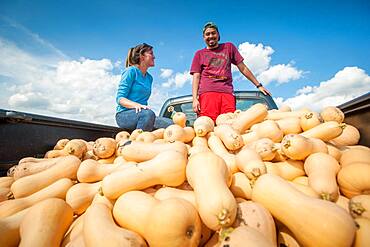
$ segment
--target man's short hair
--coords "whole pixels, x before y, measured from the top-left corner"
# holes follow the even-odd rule
[[[203,30],[203,35],[204,33],[205,32],[207,28],[212,28],[216,29],[218,33],[219,33],[217,25],[213,22],[208,22],[204,25]]]

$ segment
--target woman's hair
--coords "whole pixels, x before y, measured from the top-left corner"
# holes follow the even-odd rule
[[[141,44],[129,49],[125,64],[125,67],[130,67],[128,66],[136,65],[140,63],[140,55],[143,55],[144,53],[153,49],[153,47],[145,43]]]

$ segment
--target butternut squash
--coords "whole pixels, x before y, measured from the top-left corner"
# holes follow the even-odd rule
[[[136,190],[141,190],[158,184],[170,186],[177,186],[181,184],[185,181],[185,167],[188,159],[181,153],[171,150],[160,152],[154,159],[140,163],[136,166],[132,167],[109,174],[102,181],[102,188],[105,196],[111,199],[115,199],[127,191]]]
[[[211,151],[222,158],[225,162],[231,174],[235,173],[239,171],[239,169],[236,162],[236,157],[235,155],[228,152],[222,141],[219,137],[215,135],[211,135],[208,139],[208,145]]]
[[[194,191],[177,189],[177,188],[168,187],[165,187],[158,189],[153,196],[155,198],[159,200],[163,200],[171,198],[180,198],[188,201],[189,202],[196,208],[196,201]]]
[[[339,163],[342,154],[339,148],[338,148],[334,145],[330,143],[326,143],[327,148],[328,152],[328,154],[335,158]]]
[[[287,227],[280,223],[277,223],[277,232],[278,230],[277,238],[277,242],[278,246],[283,247],[301,247],[295,238],[293,234]]]
[[[366,218],[369,220],[370,220],[370,195],[359,195],[352,197],[349,201],[349,211],[353,218],[357,218],[361,217]]]
[[[312,142],[307,138],[303,136],[301,136],[297,134],[289,134],[285,136],[281,142],[281,149],[284,154],[288,157],[294,160],[303,160],[312,153]]]
[[[114,161],[116,157],[116,156],[114,153],[111,157],[105,158],[101,158],[97,160],[97,162],[104,165],[105,164],[110,164],[114,163]]]
[[[155,141],[157,139],[155,135],[151,132],[143,131],[145,132],[143,132],[137,136],[136,141],[151,143]]]
[[[164,137],[165,141],[170,142],[178,141],[183,142],[185,142],[185,138],[186,134],[183,127],[180,126],[176,124],[174,124],[167,127],[164,132]]]
[[[301,184],[307,186],[309,185],[308,178],[307,176],[299,176],[295,178],[291,181],[298,184]]]
[[[9,247],[18,246],[20,241],[19,227],[24,217],[30,209],[28,208],[12,215],[7,217],[3,218],[0,219],[0,246],[5,247]]]
[[[79,158],[80,159],[82,159],[84,155],[87,151],[87,148],[86,141],[85,141],[81,139],[73,139],[69,141],[63,149],[68,155],[73,155]]]
[[[291,184],[298,190],[306,195],[316,198],[320,198],[319,194],[310,187],[306,185],[301,184],[293,182],[294,181],[289,181],[290,185]]]
[[[122,148],[121,154],[125,160],[130,161],[140,162],[147,161],[154,158],[155,156],[164,151],[171,150],[175,150],[181,153],[187,158],[188,151],[186,146],[184,143],[177,141],[173,143],[147,143],[137,142],[133,141],[135,142],[127,143]]]
[[[84,215],[83,232],[84,240],[86,247],[114,246],[129,246],[142,247],[147,246],[146,242],[140,235],[135,232],[122,228],[116,225],[112,216],[111,210],[108,206],[101,203],[93,203],[88,209]]]
[[[323,121],[320,115],[316,112],[306,112],[300,119],[300,125],[303,131],[306,131],[315,127],[321,124]]]
[[[347,197],[340,195],[339,196],[336,202],[335,203],[339,206],[341,207],[349,213],[349,199]]]
[[[257,132],[252,130],[246,130],[244,134],[241,135],[242,138],[245,145],[253,142],[259,140],[260,137],[259,137]]]
[[[239,170],[243,172],[252,182],[252,183],[261,175],[265,173],[266,173],[266,167],[260,156],[257,154],[255,150],[248,148],[244,148],[237,154],[236,155],[236,163]]]
[[[262,122],[264,119],[268,114],[266,105],[259,103],[257,103],[245,111],[243,111],[235,117],[235,119],[231,125],[233,129],[237,131],[241,134],[243,133],[253,125],[257,123]]]
[[[326,247],[330,247],[334,246],[339,247],[350,247],[354,238],[356,228],[352,218],[347,212],[335,204],[331,202],[310,197],[297,190],[285,180],[275,175],[269,174],[264,174],[258,178],[253,188],[252,196],[252,200],[261,204],[271,213],[273,217],[280,221],[290,229],[296,238],[302,246],[315,247],[319,246]],[[323,219],[325,219],[325,224],[321,224]]]
[[[228,150],[232,150],[232,151],[240,149],[244,144],[241,135],[237,132],[229,125],[221,125],[216,127],[215,127],[214,131],[215,135],[219,137]]]
[[[14,178],[12,177],[5,176],[7,177],[0,177],[0,188],[10,188],[10,187],[14,181]]]
[[[216,119],[216,125],[218,126],[223,124],[232,125],[233,122],[236,116],[234,113],[222,113],[224,114],[220,114]]]
[[[276,145],[275,144],[271,139],[267,138],[262,138],[249,144],[247,146],[255,150],[259,155],[263,161],[270,161],[274,159],[277,149]]]
[[[334,106],[326,106],[328,107],[324,107],[320,113],[320,115],[325,122],[331,121],[335,121],[338,123],[342,123],[345,117],[343,112],[338,108]]]
[[[234,197],[239,197],[250,200],[252,195],[252,183],[249,179],[244,173],[240,172],[237,172],[232,175],[232,182],[230,188],[231,192],[233,193]]]
[[[214,123],[212,119],[210,117],[206,116],[199,116],[194,122],[193,126],[196,136],[201,136],[199,137],[206,136],[210,131],[211,133],[214,129]]]
[[[312,144],[312,149],[311,154],[314,153],[328,153],[328,147],[325,142],[320,139],[316,138],[308,138],[309,140]]]
[[[362,194],[370,194],[370,181],[369,177],[370,171],[370,165],[366,163],[352,163],[352,164],[341,168],[337,176],[337,180],[341,191],[346,197],[351,198],[354,196]]]
[[[45,158],[53,158],[62,156],[73,155],[80,159],[82,159],[87,151],[87,148],[86,141],[85,141],[81,139],[73,139],[69,141],[62,150],[52,150],[48,151],[45,155]]]
[[[117,133],[115,137],[115,139],[117,143],[123,140],[129,140],[130,136],[129,132],[125,131],[121,131]]]
[[[84,245],[84,241],[81,242],[83,243],[83,245],[82,246],[80,245],[76,245],[76,239],[78,242],[78,238],[82,237],[82,239],[83,240],[83,224],[84,218],[84,214],[81,215],[76,217],[65,234],[63,240],[61,244],[61,247],[70,247],[77,246],[82,247],[86,246]]]
[[[357,227],[355,240],[352,246],[355,247],[363,247],[370,246],[370,234],[369,236],[370,228],[370,220],[365,218],[357,218],[355,219],[356,225]]]
[[[344,124],[342,134],[335,138],[329,142],[337,146],[343,146],[354,145],[358,144],[358,143],[360,139],[360,134],[359,130],[355,127],[351,125],[347,124]]]
[[[186,119],[186,114],[182,112],[175,112],[172,117],[173,123],[178,125],[183,128],[186,126],[186,122],[187,118]]]
[[[325,142],[329,141],[337,137],[342,133],[344,124],[339,124],[339,123],[335,121],[328,121],[330,122],[325,122],[318,125],[308,130],[301,133],[300,135],[301,135],[308,138],[316,138],[320,139]]]
[[[194,127],[186,126],[188,127],[184,127],[185,137],[184,136],[184,141],[185,143],[189,143],[192,142],[192,141],[195,136],[195,132],[193,128]]]
[[[152,131],[152,132],[154,135],[156,139],[163,139],[163,135],[164,135],[165,128],[160,128],[158,129]]]
[[[64,157],[58,157],[54,158],[43,158],[39,159],[35,158],[28,158],[26,159],[28,160],[22,159],[16,167],[14,171],[13,177],[16,180],[22,177],[34,174],[45,170],[51,167],[56,164],[59,160],[63,158]]]
[[[244,247],[246,243],[253,243],[253,246],[258,247],[269,247],[276,246],[275,242],[274,244],[261,233],[255,229],[249,226],[243,225],[231,230],[231,233],[225,234],[221,243],[220,242],[220,246],[225,246]]]
[[[129,138],[129,140],[134,141],[136,140],[137,136],[143,132],[143,130],[141,129],[137,129],[133,130]]]
[[[58,180],[50,185],[26,197],[21,198],[12,200],[5,201],[0,204],[0,218],[6,217],[14,214],[39,202],[48,198],[56,198],[65,199],[67,191],[73,184],[71,180],[67,178],[63,178]]]
[[[66,138],[58,140],[56,144],[53,149],[56,150],[62,150],[70,140],[68,139],[64,139]]]
[[[80,215],[85,212],[93,200],[95,195],[99,192],[99,188],[101,187],[101,182],[98,182],[94,183],[79,183],[72,186],[67,192],[65,201],[70,205],[73,210],[74,215],[75,214]]]
[[[297,177],[305,175],[304,167],[302,161],[288,159],[284,161],[271,163],[269,162],[265,162],[267,173],[271,173],[270,169],[275,169],[272,173],[278,175],[286,180],[290,180],[290,181],[296,178]]]
[[[258,124],[254,130],[256,131],[260,139],[261,138],[268,138],[272,140],[274,142],[280,142],[282,139],[284,135],[283,131],[279,128],[279,126],[275,121],[271,120],[266,120]]]
[[[278,125],[278,127],[282,130],[284,135],[291,134],[298,134],[302,132],[302,130],[300,122],[300,118],[295,117],[292,117],[288,118],[283,118],[285,119],[276,120],[276,122]]]
[[[352,148],[354,149],[350,149],[343,151],[341,157],[339,161],[342,167],[350,165],[354,163],[363,163],[370,164],[370,149],[366,149]]]
[[[285,104],[282,105],[278,107],[280,108],[278,110],[282,112],[291,112],[292,110],[290,106]]]
[[[110,157],[115,153],[116,149],[116,143],[115,139],[112,138],[102,137],[103,138],[99,138],[95,141],[93,149],[94,154],[100,158],[106,158]]]
[[[51,198],[42,201],[33,206],[24,217],[20,225],[20,234],[21,240],[19,246],[35,246],[39,247],[46,246],[44,247],[60,246],[65,233],[68,229],[73,220],[73,213],[72,209],[64,200],[57,198]]]
[[[48,169],[38,173],[21,178],[15,181],[11,186],[11,190],[15,198],[19,198],[27,196],[32,194],[44,188],[58,180],[62,178],[67,178],[75,180],[78,168],[81,162],[76,156],[69,155],[60,160],[54,165]]]
[[[81,163],[79,168],[77,172],[77,178],[79,182],[86,183],[96,182],[100,181],[106,176],[114,171],[124,169],[135,165],[133,164],[128,162],[112,164],[101,164],[97,161],[89,159],[82,162]]]
[[[235,199],[228,187],[229,181],[231,181],[231,175],[224,160],[211,152],[203,152],[195,155],[189,161],[186,167],[186,176],[189,183],[194,190],[199,214],[204,224],[209,228],[216,231],[222,227],[230,226],[234,222],[236,215],[237,207]],[[207,180],[203,179],[207,176]]]
[[[336,201],[339,195],[339,190],[336,179],[336,175],[340,169],[339,163],[331,156],[327,154],[323,153],[314,153],[307,157],[304,163],[304,169],[308,177],[309,185],[312,189],[316,191],[321,197],[323,199],[332,201]]]
[[[276,120],[293,117],[299,118],[308,112],[308,110],[301,110],[299,111],[283,112],[277,111],[271,112],[273,111],[268,112],[267,117],[266,115],[265,119],[273,120]]]
[[[119,197],[116,202],[113,209],[113,215],[116,222],[123,228],[136,232],[145,238],[149,246],[155,247],[198,246],[201,235],[201,223],[196,209],[186,200],[177,198],[173,198],[160,201],[145,193],[140,191],[130,191]]]
[[[261,204],[254,202],[248,201],[238,203],[238,210],[236,219],[232,227],[236,228],[240,226],[247,226],[251,227],[261,233],[265,238],[269,240],[272,246],[276,246],[277,241],[276,236],[276,229],[274,221],[271,215],[268,210],[264,208]]]

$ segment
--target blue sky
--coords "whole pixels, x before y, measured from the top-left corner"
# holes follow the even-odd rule
[[[222,42],[231,42],[235,44],[245,59],[247,65],[259,79],[272,93],[278,104],[288,104],[293,108],[308,107],[318,111],[325,105],[337,105],[370,91],[370,1],[298,1],[259,1],[52,1],[0,0],[0,108],[9,109],[78,120],[114,125],[115,92],[128,48],[142,42],[153,44],[156,57],[156,66],[148,71],[154,76],[153,92],[149,104],[158,113],[165,98],[191,93],[191,77],[188,72],[195,50],[205,47],[201,32],[203,24],[211,20],[218,24]],[[235,90],[250,90],[255,88],[235,70],[233,74]]]

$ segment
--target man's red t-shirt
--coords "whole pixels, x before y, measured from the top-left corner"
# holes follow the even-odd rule
[[[197,51],[193,59],[191,67],[190,74],[200,73],[200,78],[198,94],[201,94],[207,92],[214,92],[233,93],[233,89],[231,68],[231,64],[236,65],[243,61],[243,58],[235,46],[231,42],[219,44],[217,48],[213,49],[209,49],[205,48]]]

